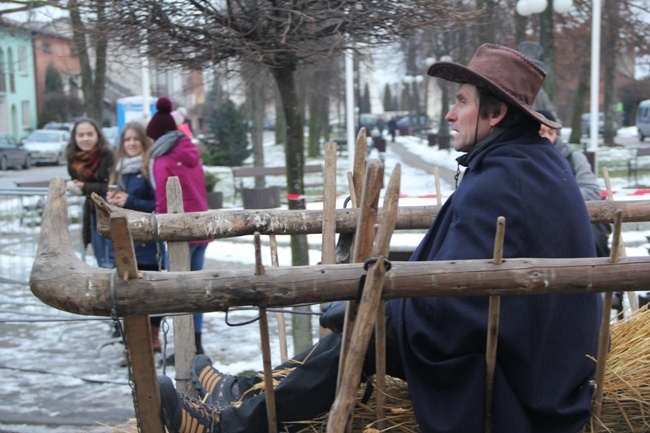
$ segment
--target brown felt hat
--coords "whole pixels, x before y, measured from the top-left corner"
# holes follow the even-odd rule
[[[544,80],[546,73],[530,59],[521,53],[513,49],[495,44],[484,44],[479,47],[467,66],[452,62],[436,62],[428,68],[428,75],[463,84],[471,84],[492,94],[504,101],[520,109],[531,117],[551,128],[557,129],[562,128],[560,124],[548,119],[533,109],[532,105]]]

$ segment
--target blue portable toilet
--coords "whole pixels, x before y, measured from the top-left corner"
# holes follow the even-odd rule
[[[132,121],[140,121],[145,127],[151,117],[156,111],[156,103],[158,99],[157,97],[149,97],[150,114],[149,118],[145,118],[143,107],[143,96],[131,96],[117,99],[117,123],[118,129],[117,133],[119,137],[125,124]]]

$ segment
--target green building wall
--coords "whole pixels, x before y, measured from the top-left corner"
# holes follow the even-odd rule
[[[33,48],[31,33],[22,29],[0,24],[0,131],[9,132],[18,140],[22,139],[31,131],[36,129],[37,121],[35,74]]]

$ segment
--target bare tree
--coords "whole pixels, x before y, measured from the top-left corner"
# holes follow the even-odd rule
[[[20,12],[28,13],[37,9],[48,7],[69,11],[72,35],[79,58],[81,69],[82,88],[84,96],[84,108],[86,115],[100,122],[102,121],[102,111],[106,81],[106,57],[108,45],[107,33],[102,29],[106,22],[106,10],[109,2],[102,0],[81,1],[75,0],[45,0],[41,1],[19,0],[12,1],[0,1],[0,5],[6,7],[0,13],[5,14]]]
[[[285,160],[287,169],[287,188],[289,193],[304,195],[303,165],[305,156],[302,107],[297,88],[296,74],[300,66],[327,58],[334,58],[344,50],[355,49],[360,43],[369,46],[390,43],[422,27],[442,29],[469,17],[455,11],[454,1],[407,0],[398,2],[371,0],[362,2],[349,0],[328,1],[314,0],[235,0],[223,2],[204,0],[134,0],[114,2],[110,19],[114,33],[123,43],[145,47],[150,56],[167,59],[170,65],[179,65],[189,68],[202,68],[212,65],[218,65],[235,70],[236,65],[234,61],[256,63],[268,68],[276,83],[282,103],[282,110],[286,124]],[[308,265],[308,244],[305,236],[292,236],[292,265]],[[305,209],[304,201],[290,201],[289,209]]]

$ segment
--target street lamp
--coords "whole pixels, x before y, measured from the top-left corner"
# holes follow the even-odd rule
[[[598,144],[598,123],[599,89],[600,39],[601,9],[601,0],[594,0],[592,3],[592,21],[591,44],[591,81],[590,104],[591,118],[590,143],[589,148],[594,154],[594,172],[597,173],[597,162],[595,157]],[[525,16],[535,13],[540,13],[545,11],[548,5],[548,0],[519,0],[516,5],[516,10],[520,15]],[[573,0],[552,0],[553,8],[557,13],[567,13],[573,6]]]
[[[517,13],[523,16],[527,16],[536,13],[541,13],[545,11],[548,5],[548,0],[519,0],[516,5],[516,9]],[[573,6],[573,0],[553,0],[553,9],[558,13],[567,13]]]

